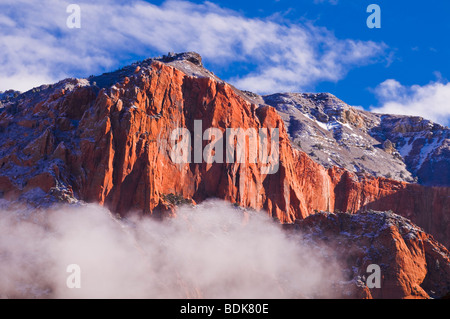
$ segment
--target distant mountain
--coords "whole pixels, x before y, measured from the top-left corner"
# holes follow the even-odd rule
[[[311,158],[325,167],[337,166],[356,173],[370,174],[377,177],[381,176],[407,182],[438,186],[450,186],[450,129],[420,117],[372,113],[352,107],[329,93],[280,93],[264,96],[248,93],[252,98],[257,99],[262,103],[275,107],[285,122],[289,136],[295,147],[309,154]]]

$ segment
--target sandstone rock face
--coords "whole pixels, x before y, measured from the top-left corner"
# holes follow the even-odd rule
[[[0,111],[0,192],[6,199],[39,202],[44,198],[58,200],[72,194],[74,199],[103,204],[120,215],[134,210],[146,213],[172,213],[174,204],[168,198],[178,198],[196,202],[212,197],[217,197],[245,207],[264,210],[284,223],[290,223],[320,211],[357,211],[371,208],[393,211],[411,219],[445,244],[449,246],[449,188],[431,188],[348,171],[334,166],[326,168],[313,160],[305,153],[292,146],[282,118],[273,107],[260,104],[257,96],[252,98],[219,79],[203,67],[199,56],[190,53],[159,59],[149,59],[114,72],[87,79],[68,79],[52,85],[39,87],[8,101]],[[172,149],[170,139],[172,131],[183,127],[194,133],[194,120],[202,120],[202,131],[212,127],[224,132],[226,128],[258,129],[262,128],[279,129],[279,167],[275,174],[263,174],[264,163],[174,163],[169,156]],[[349,120],[358,121],[350,111],[346,116]],[[42,196],[41,191],[47,194],[66,194],[63,196]],[[202,150],[211,141],[204,140]]]
[[[392,213],[369,211],[352,215],[347,213],[319,213],[284,227],[297,234],[301,234],[303,240],[318,247],[331,247],[333,251],[339,251],[341,258],[340,262],[347,280],[338,284],[336,290],[341,292],[341,298],[443,298],[450,292],[450,254],[448,250],[431,236],[405,218]],[[369,285],[377,282],[369,277],[375,272],[367,267],[371,265],[379,265],[380,275],[379,287]]]
[[[450,197],[450,188],[446,187],[425,187],[420,185],[369,176],[358,176],[343,170],[334,168],[329,170],[331,176],[333,181],[336,198],[334,209],[339,211],[348,212],[371,209],[386,211],[390,210],[407,218],[421,227],[434,236],[440,242],[449,247],[450,243],[450,218],[450,210],[448,206]]]

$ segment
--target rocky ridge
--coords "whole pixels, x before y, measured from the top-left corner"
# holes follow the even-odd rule
[[[293,234],[300,234],[302,240],[307,242],[318,250],[322,250],[327,259],[334,256],[328,256],[330,251],[339,251],[340,261],[344,274],[344,281],[336,283],[336,291],[341,298],[383,298],[387,299],[412,298],[439,298],[448,297],[450,290],[450,254],[446,248],[439,243],[431,236],[405,218],[389,212],[369,211],[357,214],[339,213],[318,213],[284,227]],[[366,271],[370,265],[378,265],[380,269],[380,278],[379,287],[370,287],[368,283],[371,272]],[[322,249],[324,247],[333,249]]]
[[[352,172],[368,174],[378,177],[382,176],[400,181],[415,182],[426,185],[441,186],[450,186],[450,165],[449,161],[450,151],[450,132],[449,128],[419,117],[372,113],[352,107],[329,93],[281,93],[259,97],[261,101],[276,108],[286,124],[287,130],[294,146],[308,153],[312,159],[326,167],[338,166]]]
[[[284,223],[290,223],[321,211],[342,211],[355,212],[368,209],[391,210],[412,220],[443,243],[449,246],[449,187],[428,187],[376,176],[360,170],[356,172],[334,165],[325,165],[303,150],[303,139],[301,147],[297,147],[291,122],[286,122],[283,112],[285,102],[276,104],[278,97],[263,97],[238,90],[221,80],[203,67],[200,56],[193,52],[153,59],[148,59],[109,73],[84,79],[67,79],[52,85],[45,85],[26,92],[6,102],[0,112],[0,192],[5,199],[25,201],[37,205],[46,205],[56,201],[76,201],[97,202],[122,215],[134,210],[151,214],[173,213],[174,204],[178,202],[198,202],[211,197],[221,198],[241,206],[266,210],[270,215]],[[192,132],[195,119],[202,119],[203,128],[216,127],[223,131],[228,127],[251,128],[279,128],[279,142],[280,165],[276,174],[261,174],[262,163],[199,163],[175,164],[169,159],[167,142],[173,129],[184,127]],[[345,129],[368,131],[366,138],[374,144],[373,130],[380,125],[378,116],[351,108],[339,103],[333,108],[326,105],[336,103],[329,95],[294,95],[300,101],[309,101],[310,116],[302,115],[305,121],[316,122],[317,128],[333,121],[343,126],[339,148],[345,147]],[[386,158],[397,152],[386,142],[385,150],[376,151]],[[324,100],[330,100],[321,110],[318,106]],[[290,110],[304,104],[294,101]],[[333,128],[329,140],[339,135]],[[403,168],[405,164],[398,161],[397,166]],[[267,105],[274,104],[276,109]]]

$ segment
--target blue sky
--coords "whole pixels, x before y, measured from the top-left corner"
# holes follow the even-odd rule
[[[439,0],[418,1],[382,0],[325,0],[193,1],[128,1],[102,0],[92,3],[87,1],[27,0],[1,0],[0,8],[0,91],[11,88],[23,91],[44,83],[51,83],[67,77],[85,77],[114,69],[135,61],[169,52],[196,51],[203,55],[205,65],[221,78],[241,88],[261,93],[290,92],[330,92],[352,105],[375,111],[417,115],[448,125],[450,121],[450,42],[449,1]],[[369,29],[366,24],[367,6],[373,2],[381,7],[381,29]],[[81,9],[81,29],[69,29],[65,23],[69,14],[65,10],[70,3],[79,4]]]

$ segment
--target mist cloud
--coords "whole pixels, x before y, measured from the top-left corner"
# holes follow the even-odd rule
[[[330,256],[334,254],[328,251],[325,258],[324,249],[310,248],[297,237],[290,237],[265,214],[240,211],[223,202],[211,200],[194,207],[182,207],[177,212],[177,217],[160,221],[135,215],[125,219],[116,219],[105,208],[94,205],[75,207],[63,206],[47,210],[3,209],[0,213],[0,296],[4,298],[301,298],[330,297],[328,292],[333,282],[340,280],[340,269]],[[81,270],[81,288],[67,288],[66,281],[69,275],[65,270],[69,264],[78,264]]]

